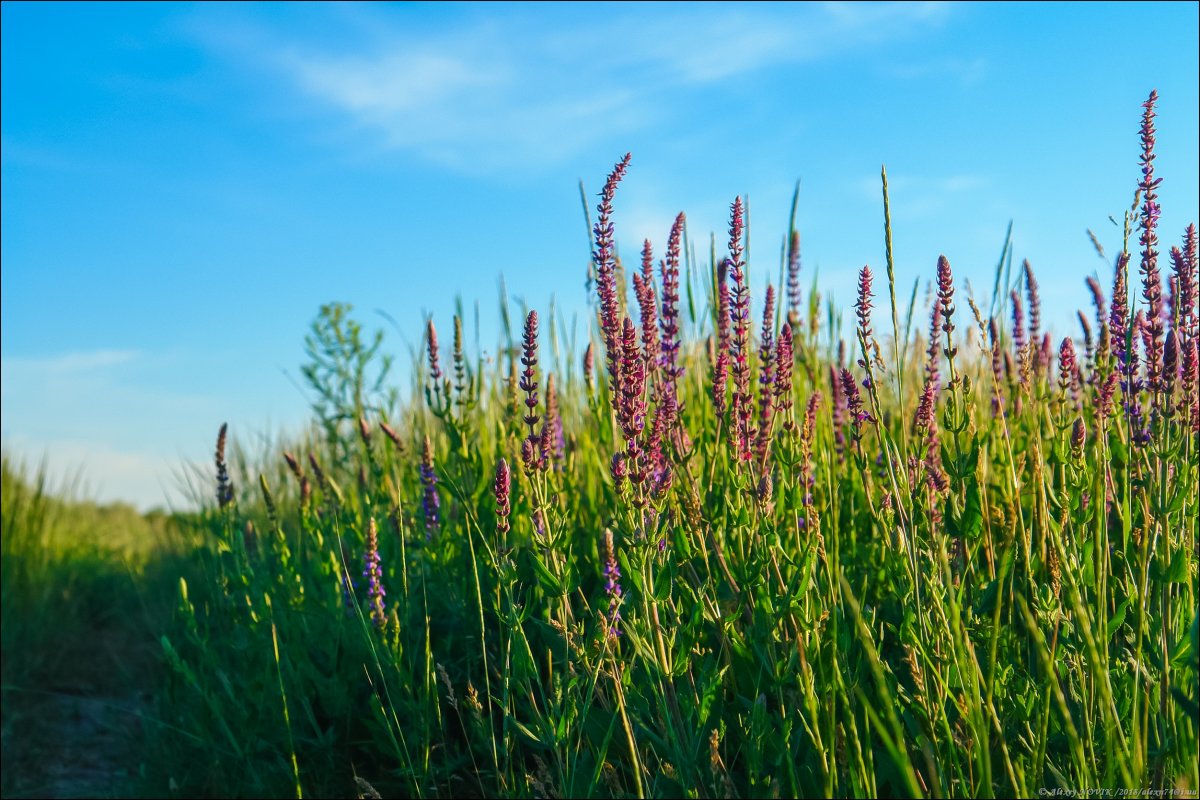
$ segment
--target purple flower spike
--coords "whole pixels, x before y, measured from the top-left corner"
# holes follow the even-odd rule
[[[434,466],[431,444],[428,436],[424,437],[422,460],[419,468],[420,480],[423,487],[423,508],[427,541],[431,540],[434,532],[440,527],[440,500],[437,490],[437,477]]]
[[[860,435],[861,426],[865,422],[874,422],[873,418],[866,410],[857,384],[852,374],[846,369],[842,369],[840,377],[843,392],[846,398],[847,406],[854,423],[856,437]]]
[[[653,280],[653,259],[651,243],[647,238],[644,242],[642,253],[641,274],[635,273],[634,280],[635,295],[639,305],[643,346],[648,373],[652,372],[659,364],[660,344],[658,334],[657,305]]]
[[[612,531],[605,529],[605,552],[606,558],[604,570],[605,580],[605,592],[609,602],[607,611],[604,615],[606,634],[609,638],[614,639],[622,635],[619,625],[621,617],[620,608],[623,598],[623,591],[620,584],[621,572],[615,553]]]
[[[1019,353],[1025,347],[1026,341],[1025,319],[1022,302],[1019,295],[1016,290],[1010,291],[1010,298],[1012,305],[1012,326],[1013,344],[1015,351]]]
[[[952,318],[954,310],[953,299],[953,282],[950,264],[946,256],[940,255],[938,261],[937,268],[938,296],[941,309],[942,329],[946,336],[946,353],[948,358],[953,358],[956,349],[950,347],[950,335],[954,329]]]
[[[801,258],[800,235],[798,231],[793,230],[789,238],[787,254],[787,288],[788,306],[787,321],[795,329],[799,329],[800,317],[799,312],[801,300],[801,292],[799,278],[801,267]]]
[[[597,208],[598,217],[593,229],[595,244],[593,259],[596,271],[600,308],[601,326],[605,341],[607,362],[610,376],[614,383],[614,402],[615,398],[615,384],[618,374],[620,354],[620,334],[616,279],[616,263],[614,247],[614,228],[611,220],[612,204],[617,186],[625,174],[632,156],[628,153],[614,167],[607,180],[601,193],[601,201]]]
[[[225,456],[228,424],[224,423],[220,426],[215,449],[215,462],[217,477],[217,490],[216,494],[220,508],[225,508],[234,502],[234,492],[233,485],[228,472]]]
[[[750,392],[750,350],[749,341],[750,293],[743,260],[744,206],[739,195],[731,205],[729,233],[729,272],[732,280],[730,316],[733,330],[729,356],[734,387],[731,409],[732,421],[736,431],[735,440],[738,459],[747,462],[752,457],[753,423],[752,398]]]
[[[511,512],[511,474],[507,461],[501,457],[497,465],[494,486],[494,494],[496,502],[496,514],[497,520],[496,524],[497,534],[502,538],[510,529],[509,517]]]
[[[930,323],[925,371],[926,383],[937,386],[940,380],[939,369],[941,354],[940,336],[941,332],[941,305],[936,303],[932,306]]]
[[[858,285],[858,294],[855,309],[858,320],[858,334],[868,347],[874,334],[870,323],[870,317],[872,309],[872,288],[873,276],[868,264],[864,265],[859,274]]]
[[[764,302],[759,357],[759,414],[758,437],[756,443],[756,454],[760,463],[765,464],[769,448],[774,410],[774,383],[775,359],[773,330],[775,294],[773,286],[768,285]]]
[[[1143,284],[1142,295],[1147,305],[1145,324],[1147,382],[1149,390],[1153,393],[1156,407],[1159,403],[1158,393],[1162,391],[1163,328],[1162,313],[1162,283],[1158,265],[1157,237],[1156,230],[1160,209],[1156,190],[1163,180],[1154,177],[1155,115],[1154,107],[1158,98],[1157,92],[1153,90],[1143,106],[1145,110],[1140,135],[1142,146],[1141,164],[1142,178],[1139,184],[1143,202],[1139,220],[1141,252],[1140,268]]]
[[[1127,345],[1129,329],[1129,317],[1127,271],[1129,257],[1128,253],[1121,252],[1116,262],[1109,320],[1110,344],[1119,369],[1124,372],[1128,366]]]
[[[792,414],[793,401],[792,392],[793,383],[792,378],[794,360],[793,335],[791,325],[785,322],[776,343],[775,359],[776,368],[774,390],[775,402],[779,412],[784,418],[783,425],[784,429],[790,431],[794,429]]]
[[[1040,323],[1041,309],[1039,287],[1028,259],[1023,261],[1023,270],[1029,307],[1029,331],[1030,341],[1038,341],[1040,337]]]
[[[376,523],[374,518],[370,518],[368,524],[365,563],[363,577],[367,580],[368,588],[368,597],[371,609],[370,616],[377,629],[382,629],[386,623],[385,602],[386,591],[382,582],[382,576],[381,560],[378,547],[378,536]]]
[[[433,385],[436,389],[443,374],[440,367],[439,356],[439,347],[437,333],[432,318],[428,321],[427,332],[427,352],[430,375]]]
[[[679,275],[681,239],[686,218],[682,212],[676,217],[669,234],[665,259],[660,262],[661,288],[661,316],[662,350],[661,363],[667,377],[672,383],[683,373],[683,367],[679,365],[680,336],[679,315]]]
[[[536,375],[537,355],[537,330],[538,320],[536,310],[531,310],[528,314],[525,325],[523,337],[523,351],[521,362],[524,368],[520,380],[519,386],[526,396],[525,401],[527,411],[523,419],[529,430],[527,440],[535,444],[538,437],[536,426],[540,418],[536,411],[538,404],[538,384]]]

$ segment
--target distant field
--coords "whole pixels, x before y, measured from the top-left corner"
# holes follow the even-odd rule
[[[151,518],[47,498],[27,470],[4,460],[3,514],[4,795],[564,797],[1024,796],[1110,790],[1195,797],[1200,787],[1197,618],[1200,443],[1197,230],[1159,231],[1152,94],[1142,113],[1140,185],[1131,186],[1123,249],[1103,283],[1079,276],[1079,330],[1044,331],[1036,273],[1004,245],[989,296],[970,296],[945,258],[929,266],[930,291],[894,284],[886,175],[883,187],[886,263],[862,269],[855,308],[835,308],[805,274],[794,211],[776,286],[749,286],[743,201],[733,200],[724,250],[697,260],[683,217],[634,263],[618,259],[611,213],[630,157],[616,164],[593,212],[592,319],[585,353],[560,348],[557,318],[500,299],[504,326],[490,360],[468,350],[464,319],[429,320],[410,392],[395,389],[380,341],[338,304],[323,307],[308,336],[304,376],[318,398],[310,434],[267,459],[248,458],[221,426],[208,508],[196,514]],[[56,772],[56,745],[96,763],[88,775]],[[750,318],[752,291],[764,313]]]

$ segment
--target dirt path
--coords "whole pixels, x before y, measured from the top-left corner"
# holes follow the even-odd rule
[[[150,655],[148,633],[131,620],[118,618],[74,641],[51,637],[46,644],[45,663],[56,665],[51,672],[26,681],[35,685],[3,686],[4,724],[0,731],[0,748],[3,754],[3,796],[15,798],[128,797],[136,788],[145,732],[143,716],[149,712],[151,682],[157,661]]]
[[[130,780],[135,779],[139,763],[137,744],[143,736],[141,715],[146,708],[147,698],[141,693],[112,696],[82,696],[46,692],[19,700],[20,712],[8,721],[3,732],[4,746],[5,795],[13,798],[32,797],[64,798],[129,796]]]

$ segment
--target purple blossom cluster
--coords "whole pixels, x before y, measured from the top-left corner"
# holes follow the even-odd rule
[[[605,343],[608,369],[614,388],[613,402],[616,402],[616,388],[621,353],[620,344],[620,329],[614,242],[614,227],[611,220],[612,204],[618,184],[624,176],[632,156],[628,153],[614,167],[601,191],[601,201],[597,207],[598,217],[593,229],[594,239],[593,261],[596,271],[597,288],[600,304],[600,323]]]
[[[604,537],[605,549],[605,565],[604,569],[605,583],[605,593],[609,601],[607,610],[604,614],[604,623],[607,636],[613,639],[623,635],[619,626],[621,621],[620,608],[623,598],[623,591],[620,584],[621,574],[620,568],[616,557],[612,531],[606,529]]]
[[[502,539],[511,530],[509,518],[511,511],[511,473],[507,462],[502,456],[497,464],[494,486],[494,494],[496,505],[496,525],[497,535]]]
[[[386,591],[383,585],[383,577],[376,522],[373,517],[368,520],[366,547],[363,575],[367,582],[367,592],[370,609],[370,618],[377,629],[382,629],[386,623],[385,597]]]
[[[681,237],[687,220],[682,211],[676,218],[670,230],[665,257],[660,263],[661,287],[661,315],[660,322],[662,338],[661,364],[673,391],[675,381],[683,374],[683,368],[679,361],[679,352],[681,346],[679,316],[679,278]]]
[[[427,541],[431,540],[434,533],[440,527],[440,500],[437,488],[438,479],[435,470],[431,444],[428,436],[424,436],[422,458],[419,467],[419,475],[423,490],[423,498],[422,505],[423,509]]]
[[[790,234],[787,249],[787,294],[788,306],[787,321],[794,328],[798,328],[800,323],[800,316],[801,290],[799,280],[799,276],[801,268],[801,258],[800,235],[799,231],[793,230]]]
[[[526,442],[531,448],[538,446],[537,422],[541,419],[536,410],[539,402],[536,370],[537,360],[537,333],[538,319],[536,310],[530,310],[526,319],[523,336],[521,363],[523,367],[518,387],[525,393],[524,403],[527,409],[522,419],[528,428]],[[532,468],[528,462],[526,468]]]
[[[223,423],[220,427],[216,443],[215,454],[215,463],[217,478],[217,486],[216,495],[219,507],[223,509],[233,503],[234,497],[233,485],[229,475],[225,456],[228,427],[227,423]]]
[[[742,199],[739,195],[731,205],[729,232],[729,250],[728,267],[732,285],[730,291],[730,320],[732,327],[729,354],[734,387],[730,412],[738,461],[749,461],[753,455],[752,443],[754,434],[752,400],[750,392],[750,350],[749,335],[750,293],[743,258],[744,211]]]
[[[639,305],[643,349],[648,368],[652,369],[658,365],[660,349],[658,332],[657,303],[653,279],[653,254],[650,239],[644,241],[641,257],[641,272],[634,274],[633,280],[635,295]]]
[[[795,425],[792,418],[793,398],[792,394],[793,384],[794,351],[792,326],[786,322],[781,329],[775,345],[775,381],[773,389],[777,412],[783,419],[783,430],[792,431]]]
[[[775,407],[775,349],[774,332],[775,292],[773,286],[768,284],[764,301],[759,354],[759,414],[755,454],[759,465],[765,465],[768,457],[770,442],[773,430],[773,419]]]

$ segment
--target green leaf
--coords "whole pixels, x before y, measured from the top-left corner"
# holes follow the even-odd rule
[[[1174,554],[1168,566],[1164,569],[1160,567],[1162,561],[1156,562],[1157,580],[1166,583],[1186,583],[1188,576],[1188,566],[1185,549],[1179,548]]]
[[[971,539],[978,538],[982,530],[983,516],[980,495],[977,480],[971,479],[968,484],[965,507],[960,520],[961,534]]]
[[[566,593],[562,584],[547,568],[542,562],[540,558],[535,557],[531,560],[538,579],[539,584],[548,596],[558,597]]]
[[[1123,623],[1126,617],[1129,605],[1129,600],[1124,600],[1118,607],[1116,611],[1108,621],[1107,628],[1107,638],[1111,639]]]

